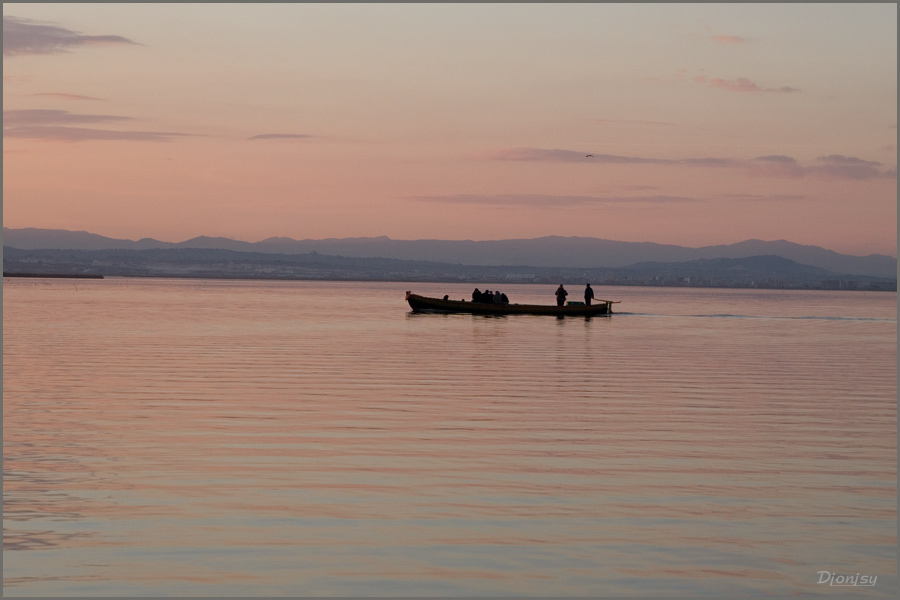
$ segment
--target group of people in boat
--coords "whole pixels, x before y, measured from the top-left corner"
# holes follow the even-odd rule
[[[472,294],[472,302],[500,304],[509,304],[509,300],[505,293],[497,291],[486,290],[482,293],[477,287]],[[557,306],[564,306],[568,293],[561,283],[555,293],[557,301]],[[587,283],[584,292],[584,304],[590,306],[595,297],[594,292],[589,282]],[[448,299],[446,295],[444,299]]]
[[[561,283],[555,293],[557,300],[557,306],[562,306],[565,304],[568,293]],[[589,282],[587,283],[584,292],[584,305],[590,306],[592,301],[594,298],[594,292]]]
[[[502,304],[509,304],[509,300],[505,293],[497,291],[486,290],[482,293],[477,287],[472,294],[472,302]]]

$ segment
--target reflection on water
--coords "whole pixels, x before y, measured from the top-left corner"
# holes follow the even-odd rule
[[[817,583],[819,570],[879,576],[866,595],[891,596],[896,592],[896,294],[628,288],[598,288],[598,295],[622,301],[620,315],[590,319],[411,314],[403,301],[404,289],[466,298],[468,285],[144,280],[4,281],[4,595],[540,595],[544,596],[821,594],[835,591]],[[512,302],[552,304],[552,288],[503,284]]]

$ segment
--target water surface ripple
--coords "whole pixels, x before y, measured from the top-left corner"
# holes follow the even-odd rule
[[[531,596],[723,596],[830,594],[848,590],[817,583],[820,571],[877,576],[876,586],[851,590],[868,596],[891,597],[896,593],[896,294],[596,287],[598,296],[622,301],[620,313],[604,319],[411,314],[403,301],[404,290],[462,299],[472,293],[468,285],[107,279],[102,281],[12,280],[4,281],[4,595],[13,596],[205,595],[210,596]],[[530,285],[496,284],[515,302],[551,303],[553,289]]]

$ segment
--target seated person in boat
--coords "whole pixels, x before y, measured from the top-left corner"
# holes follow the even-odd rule
[[[482,300],[482,292],[477,288],[476,287],[472,294],[472,302],[481,302]]]

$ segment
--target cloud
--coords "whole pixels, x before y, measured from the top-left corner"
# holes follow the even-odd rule
[[[507,148],[484,154],[482,157],[491,160],[519,161],[554,162],[569,162],[591,164],[682,164],[715,167],[730,167],[737,166],[740,164],[732,159],[707,157],[682,159],[669,159],[649,157],[624,156],[600,153],[558,149],[520,148]]]
[[[879,178],[896,178],[896,169],[883,171],[878,168],[883,165],[875,161],[868,161],[855,157],[840,155],[830,155],[816,158],[822,164],[806,168],[811,175],[820,175],[827,178],[861,180]]]
[[[304,134],[298,134],[276,133],[274,134],[260,134],[249,137],[248,140],[303,140],[312,138],[315,136]]]
[[[784,155],[768,155],[755,158],[748,163],[749,170],[751,174],[757,176],[763,176],[783,178],[798,178],[803,177],[806,173],[805,169],[798,164],[797,160],[792,157]]]
[[[816,177],[856,180],[879,178],[896,178],[896,169],[882,169],[881,163],[837,154],[819,157],[815,165],[803,166],[794,158],[786,155],[765,155],[750,160],[713,157],[670,159],[647,157],[623,156],[562,149],[508,148],[483,154],[479,158],[490,160],[513,161],[556,162],[590,164],[640,164],[681,165],[702,168],[726,168],[745,169],[752,175],[785,178]]]
[[[714,35],[709,38],[714,42],[720,44],[728,45],[741,44],[746,43],[746,39],[738,36],[724,35]]]
[[[161,141],[170,141],[174,137],[190,135],[181,133],[165,132],[130,131],[119,131],[61,126],[37,125],[25,125],[2,129],[4,138],[16,138],[66,142],[99,141],[115,141],[119,140],[160,142]]]
[[[35,139],[49,141],[76,142],[96,140],[101,141],[127,140],[134,141],[169,141],[174,138],[187,136],[191,134],[168,132],[133,131],[122,131],[77,127],[71,125],[84,125],[129,122],[136,119],[121,116],[98,114],[79,114],[61,110],[35,109],[9,110],[3,112],[3,138]]]
[[[779,93],[792,93],[801,91],[800,89],[788,86],[784,86],[777,88],[765,88],[746,78],[741,77],[735,80],[727,80],[719,78],[711,78],[709,81],[709,86],[737,92],[756,92]],[[707,79],[701,75],[693,79],[699,83],[705,83]]]
[[[571,196],[528,194],[478,195],[461,194],[457,195],[433,196],[417,196],[412,199],[427,202],[458,204],[473,204],[485,206],[524,206],[548,208],[568,206],[578,206],[602,204],[631,204],[640,203],[659,204],[700,202],[703,200],[687,197],[658,195],[644,196]]]
[[[767,201],[786,202],[791,201],[806,200],[808,197],[801,195],[777,195],[779,194],[769,195],[743,194],[729,194],[724,197],[742,201],[750,201],[754,202]]]
[[[71,49],[87,45],[126,44],[137,44],[127,38],[115,35],[85,35],[64,28],[27,19],[9,16],[3,16],[3,56],[11,56],[35,54],[47,54],[67,52]]]
[[[798,162],[794,158],[789,156],[783,155],[769,155],[765,156],[756,157],[754,160],[773,163],[786,164],[795,164]]]
[[[735,167],[743,165],[740,161],[736,161],[732,159],[722,158],[716,158],[706,157],[704,158],[696,158],[680,159],[672,162],[679,164],[713,167]]]
[[[36,93],[30,95],[37,96],[50,97],[58,99],[67,100],[80,100],[99,101],[103,101],[102,99],[94,97],[73,94],[61,93]]]
[[[3,121],[4,127],[12,126],[35,125],[41,126],[46,125],[63,125],[97,123],[131,121],[130,117],[107,115],[74,114],[63,110],[30,109],[26,110],[7,110],[3,112]]]
[[[881,166],[882,163],[874,161],[868,161],[855,157],[850,157],[842,155],[831,155],[818,157],[817,160],[834,165],[876,167]]]
[[[882,164],[876,161],[869,161],[858,158],[835,154],[816,158],[818,164],[807,166],[802,166],[792,157],[780,155],[763,156],[755,158],[750,164],[751,174],[775,177],[787,177],[791,178],[812,177],[830,179],[837,179],[858,180],[896,177],[896,169],[881,170]]]
[[[612,164],[641,164],[650,163],[661,164],[673,162],[663,159],[632,157],[559,149],[520,148],[503,149],[484,155],[484,157],[493,160],[516,161],[563,162],[586,162]]]

